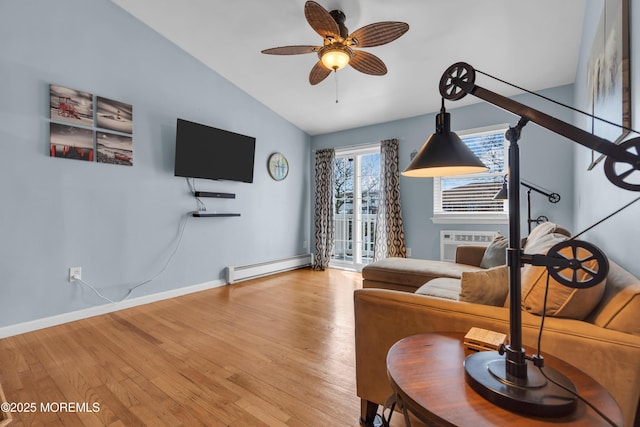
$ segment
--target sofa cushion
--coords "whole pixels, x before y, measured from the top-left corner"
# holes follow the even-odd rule
[[[461,280],[454,278],[436,278],[422,285],[415,293],[425,295],[453,300],[458,300],[461,292]]]
[[[540,315],[544,312],[548,316],[568,318],[581,320],[587,317],[600,302],[605,290],[606,279],[594,286],[587,288],[573,288],[565,286],[550,277],[546,267],[541,266],[525,265],[522,270],[521,280],[522,284],[522,290],[521,301],[523,310]],[[562,234],[551,233],[537,237],[536,241],[527,241],[524,252],[528,254],[546,254],[552,246],[569,238]],[[588,278],[588,274],[583,268],[576,271],[578,281],[582,281]],[[593,269],[597,267],[597,260],[583,262],[584,269]],[[580,249],[575,257],[584,259],[586,254]],[[567,258],[573,258],[570,248],[565,249]],[[547,281],[549,285],[545,311],[545,296]]]
[[[488,246],[483,255],[480,265],[480,267],[485,268],[490,268],[503,265],[506,265],[506,252],[508,245],[508,239],[499,233],[498,233],[492,242]]]
[[[508,267],[505,265],[475,272],[462,272],[460,296],[458,300],[473,303],[495,306],[503,306],[509,291],[509,282]]]

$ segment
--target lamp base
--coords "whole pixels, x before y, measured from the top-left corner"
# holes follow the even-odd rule
[[[512,412],[540,417],[560,417],[568,415],[575,411],[577,404],[576,396],[547,380],[531,362],[527,359],[527,379],[507,378],[506,369],[506,358],[496,352],[484,351],[467,356],[464,363],[466,381],[474,391],[489,401]],[[575,387],[569,379],[561,373],[549,367],[545,367],[544,372],[550,378],[568,388],[575,391]]]

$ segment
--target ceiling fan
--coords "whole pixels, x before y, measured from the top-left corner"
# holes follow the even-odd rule
[[[348,64],[360,72],[372,75],[383,75],[387,73],[387,69],[384,63],[376,56],[370,53],[354,49],[384,45],[398,38],[408,31],[409,27],[408,23],[387,21],[370,24],[362,27],[350,34],[344,23],[346,16],[342,11],[336,10],[329,12],[317,3],[313,1],[306,1],[304,10],[306,19],[310,25],[323,39],[323,46],[299,45],[279,47],[262,50],[263,54],[290,55],[313,53],[317,53],[320,59],[311,70],[308,81],[313,85],[320,83],[333,71],[337,71]]]

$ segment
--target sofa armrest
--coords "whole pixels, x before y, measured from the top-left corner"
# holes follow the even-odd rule
[[[485,252],[486,248],[485,246],[467,245],[461,245],[456,248],[456,257],[455,262],[459,264],[473,265],[479,267]]]
[[[386,358],[389,348],[400,339],[414,334],[430,332],[466,332],[473,326],[509,334],[509,309],[441,299],[420,295],[382,289],[359,289],[354,292],[357,395],[364,401],[382,404],[392,392],[388,382],[386,367]],[[542,338],[542,354],[550,354],[571,364],[591,376],[608,390],[621,407],[626,425],[633,425],[640,395],[640,336],[606,329],[581,321],[547,317]],[[536,347],[541,317],[522,312],[523,323],[522,332],[523,344],[532,348]]]

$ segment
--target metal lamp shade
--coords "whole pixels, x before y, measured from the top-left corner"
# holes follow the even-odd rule
[[[501,190],[492,198],[495,200],[507,200],[508,198],[508,189],[506,181],[506,179],[503,183]]]
[[[450,114],[442,111],[436,116],[436,132],[430,136],[406,169],[401,174],[410,177],[429,177],[459,175],[483,172],[488,169],[474,154],[455,133],[450,131]]]

